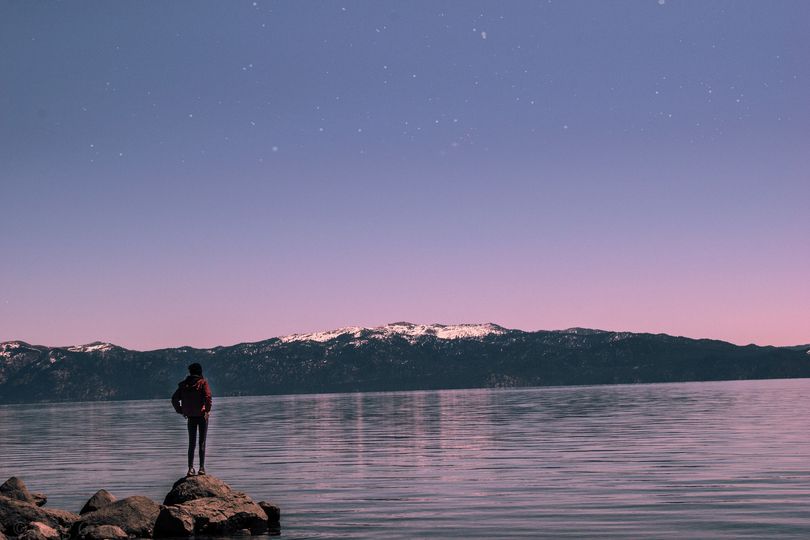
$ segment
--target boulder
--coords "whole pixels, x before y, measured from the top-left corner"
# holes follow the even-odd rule
[[[208,475],[201,475],[181,478],[173,484],[172,488],[165,498],[163,504],[168,505],[181,504],[196,499],[214,497],[221,498],[225,498],[231,495],[233,491],[227,484],[215,477]]]
[[[33,503],[26,502],[0,495],[0,531],[9,536],[18,536],[27,530],[30,523],[35,522],[42,523],[59,531],[63,531],[79,519],[78,515],[62,510],[42,508]]]
[[[166,497],[155,527],[155,535],[163,537],[213,536],[242,534],[246,530],[253,534],[263,534],[269,529],[269,519],[265,510],[245,494],[234,490],[220,479],[209,475],[182,478],[175,483]]]
[[[279,525],[280,520],[280,508],[276,505],[269,502],[264,501],[260,501],[257,504],[264,510],[267,517],[268,523],[271,527]]]
[[[129,537],[127,533],[120,527],[115,525],[89,525],[81,528],[77,532],[77,538],[80,540],[127,540]]]
[[[229,497],[210,497],[195,499],[177,506],[190,515],[194,522],[194,529],[195,535],[210,536],[228,535],[244,529],[249,529],[253,535],[266,533],[268,529],[267,517],[265,512],[245,494],[233,491]]]
[[[9,498],[29,503],[35,504],[35,500],[25,484],[22,480],[16,477],[11,477],[0,486],[0,494]]]
[[[94,494],[85,504],[80,511],[80,515],[95,511],[116,501],[115,497],[105,490],[101,489]]]
[[[114,525],[120,527],[126,534],[142,538],[152,537],[155,522],[160,511],[160,505],[144,496],[132,496],[109,504],[97,510],[82,515],[71,527],[71,536],[78,536],[79,532],[87,526],[102,525]]]

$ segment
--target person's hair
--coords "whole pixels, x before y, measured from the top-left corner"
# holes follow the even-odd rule
[[[192,375],[202,375],[202,368],[201,364],[195,362],[195,363],[190,364],[188,367],[189,373]]]

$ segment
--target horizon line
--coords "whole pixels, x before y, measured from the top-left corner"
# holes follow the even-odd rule
[[[225,345],[221,344],[208,347],[201,347],[190,345],[181,345],[155,348],[151,349],[140,349],[122,346],[112,342],[99,340],[84,343],[58,346],[36,344],[20,339],[13,339],[5,341],[0,341],[0,346],[12,343],[20,343],[36,347],[46,347],[50,349],[66,349],[101,344],[109,345],[130,351],[139,352],[153,352],[174,349],[186,349],[207,350],[260,343],[266,341],[288,337],[333,332],[346,329],[375,330],[395,325],[432,326],[450,327],[457,326],[480,326],[493,325],[508,331],[515,331],[527,333],[550,332],[569,332],[573,330],[583,330],[606,333],[620,334],[625,333],[637,335],[658,335],[699,341],[703,340],[716,341],[742,347],[748,346],[785,348],[810,346],[810,342],[787,345],[760,344],[752,342],[743,344],[721,339],[709,337],[696,337],[672,334],[665,332],[653,332],[622,330],[609,330],[579,326],[575,326],[558,329],[541,329],[529,330],[518,328],[510,328],[493,322],[475,323],[414,323],[406,321],[399,321],[376,326],[348,325],[324,330],[297,332],[273,336],[253,341],[242,341]]]

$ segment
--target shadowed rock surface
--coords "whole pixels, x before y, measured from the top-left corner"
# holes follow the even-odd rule
[[[25,502],[0,495],[0,530],[8,536],[16,536],[22,533],[22,530],[14,530],[22,526],[26,527],[33,522],[42,523],[61,532],[70,527],[81,516],[63,510],[43,508],[31,502]]]
[[[280,521],[280,508],[276,505],[266,501],[260,501],[257,503],[264,511],[267,516],[268,522],[271,526],[278,525]]]
[[[193,516],[183,508],[173,505],[171,506],[163,506],[156,521],[154,535],[158,538],[180,538],[189,537],[194,534],[195,520]]]
[[[20,479],[16,477],[11,477],[0,486],[0,494],[9,498],[29,503],[36,504],[36,500],[30,492],[24,482]]]
[[[117,499],[107,491],[103,489],[100,489],[87,501],[79,513],[81,515],[98,510],[116,501]]]
[[[145,496],[132,496],[109,504],[95,511],[83,515],[71,526],[71,535],[76,537],[84,527],[95,525],[114,525],[119,527],[129,535],[144,538],[152,536],[156,519],[160,511],[160,505]]]

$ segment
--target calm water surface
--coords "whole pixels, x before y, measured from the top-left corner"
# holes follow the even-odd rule
[[[258,499],[272,500],[282,507],[282,538],[542,537],[751,538],[810,536],[810,450],[807,415],[810,410],[810,380],[768,381],[616,386],[217,398],[209,434],[208,471]],[[32,490],[47,492],[50,505],[76,511],[95,490],[104,487],[119,497],[142,493],[160,501],[175,479],[184,473],[186,433],[183,419],[174,413],[168,400],[156,401],[0,406],[0,477],[21,476]]]

